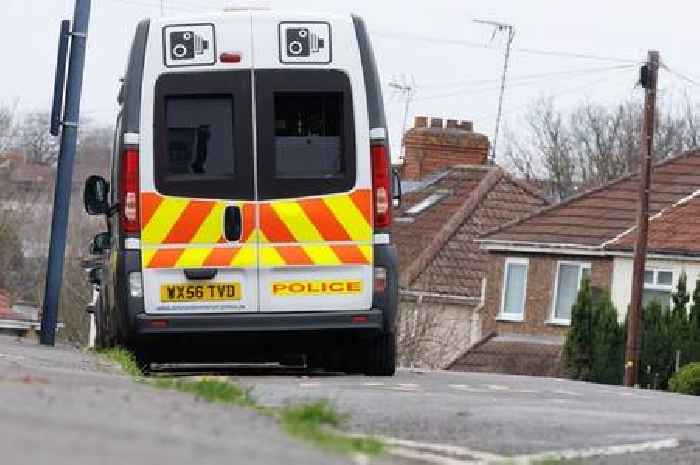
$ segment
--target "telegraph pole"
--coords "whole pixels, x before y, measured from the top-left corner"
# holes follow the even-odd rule
[[[69,213],[73,169],[77,140],[87,37],[91,0],[76,0],[70,38],[70,56],[65,93],[65,110],[62,119],[59,111],[57,116],[60,120],[61,130],[61,139],[56,178],[49,250],[47,274],[42,312],[40,341],[42,345],[54,345],[64,261]]]
[[[512,43],[515,35],[515,29],[513,25],[505,23],[475,19],[474,22],[495,27],[491,40],[495,37],[496,33],[502,32],[506,32],[507,36],[506,51],[505,49],[504,63],[501,80],[501,84],[498,105],[497,116],[495,129],[490,160],[491,165],[495,164],[497,145],[502,114],[503,102],[506,84],[507,74]]]
[[[637,230],[637,240],[634,251],[633,279],[631,301],[628,318],[628,329],[626,345],[624,380],[625,386],[632,387],[638,385],[638,377],[640,358],[641,334],[641,325],[643,316],[642,297],[647,249],[647,242],[649,215],[649,203],[654,125],[659,63],[659,51],[649,51],[647,63],[642,66],[640,73],[640,82],[645,91],[644,118],[642,139],[640,155],[640,176]]]

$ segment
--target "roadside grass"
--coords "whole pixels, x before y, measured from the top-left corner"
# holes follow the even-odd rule
[[[226,404],[247,407],[255,407],[256,405],[249,392],[232,383],[206,378],[193,381],[171,378],[155,378],[151,384],[157,388],[175,390],[193,395],[197,398],[211,403]]]
[[[132,353],[119,347],[118,347],[95,351],[100,355],[115,363],[120,366],[125,373],[132,377],[140,378],[144,375]]]
[[[324,449],[346,454],[354,454],[377,455],[383,452],[384,444],[375,438],[355,437],[349,437],[336,430],[346,420],[348,416],[338,414],[335,408],[327,401],[317,401],[317,402],[287,406],[278,410],[277,415],[284,429],[293,436],[306,440]]]
[[[259,413],[274,417],[288,434],[313,444],[320,448],[340,454],[377,456],[383,452],[384,444],[377,439],[369,437],[351,437],[337,430],[347,419],[347,415],[341,415],[329,401],[322,401],[294,404],[279,408],[272,408],[258,405],[249,390],[244,389],[231,382],[211,377],[202,377],[196,380],[167,377],[146,378],[132,353],[122,348],[110,348],[97,353],[120,366],[127,375],[160,389],[174,390],[194,395],[197,398],[207,402],[255,409]]]

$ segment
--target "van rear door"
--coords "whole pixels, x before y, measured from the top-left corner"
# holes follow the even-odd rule
[[[253,142],[250,16],[245,13],[218,18],[215,26],[206,22],[190,25],[156,24],[152,26],[162,30],[149,45],[144,75],[141,139],[141,198],[140,211],[145,309],[147,313],[221,313],[258,311],[257,253]],[[222,66],[210,50],[232,45],[241,57],[241,63]]]
[[[369,132],[362,74],[351,17],[333,19],[294,15],[293,22],[274,12],[253,12],[253,28],[255,65],[254,78],[256,121],[260,243],[259,248],[259,307],[262,312],[365,310],[371,308],[372,290],[372,236],[371,181],[369,158]]]

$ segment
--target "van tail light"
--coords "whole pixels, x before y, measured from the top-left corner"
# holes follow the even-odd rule
[[[121,162],[121,184],[120,209],[120,222],[124,233],[138,233],[140,228],[139,213],[139,153],[138,149],[130,148],[124,151]]]
[[[389,173],[389,154],[385,143],[371,145],[372,173],[372,180],[374,204],[374,223],[376,228],[386,228],[390,226],[391,222],[391,193],[390,195],[391,179]]]

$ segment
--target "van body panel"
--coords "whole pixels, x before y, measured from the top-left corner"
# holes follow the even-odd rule
[[[369,124],[366,73],[353,17],[261,11],[245,11],[152,20],[145,50],[140,108],[140,183],[141,251],[145,313],[157,314],[246,313],[255,312],[369,311],[372,307],[374,258]],[[202,140],[207,147],[234,146],[235,161],[230,179],[207,175],[191,183],[188,178],[197,162],[188,159],[189,168],[163,175],[164,166],[173,162],[173,150],[194,153]],[[202,285],[241,284],[240,300],[228,302],[164,302],[162,286],[199,284],[187,278],[186,270],[216,269],[216,274]],[[214,39],[208,46],[214,49],[214,63],[180,65],[167,55],[189,25],[211,29]],[[318,48],[328,47],[323,63],[300,60],[285,63],[281,50],[293,25],[293,34],[308,34]],[[226,238],[226,211],[237,208],[241,219],[241,235],[237,241]],[[221,63],[217,54],[225,52],[240,54],[240,63]],[[319,40],[312,37],[315,23],[330,35]],[[233,119],[230,131],[223,130],[216,122]]]
[[[141,238],[145,311],[154,314],[258,312],[258,255],[256,234],[257,222],[254,192],[251,78],[252,54],[250,13],[231,15],[203,15],[185,19],[173,18],[153,20],[147,49],[142,92],[140,144]],[[190,24],[212,25],[215,41],[208,44],[216,53],[230,51],[240,54],[240,62],[222,64],[214,54],[214,65],[168,66],[166,44],[173,46],[168,35],[171,27],[181,32]],[[231,148],[235,156],[232,166],[220,166],[233,172],[224,177],[207,171],[201,178],[187,175],[204,170],[195,168],[197,160],[166,177],[161,176],[176,143],[192,152],[198,150],[202,139],[219,150]],[[239,300],[186,302],[164,302],[161,293],[164,285],[182,285],[224,286],[233,283],[240,285]],[[237,208],[240,214],[240,236],[237,241],[225,238],[225,216],[228,208]],[[201,281],[188,279],[185,270],[216,269],[214,277]],[[226,125],[201,125],[213,114],[228,115]],[[202,166],[218,154],[203,154]]]
[[[371,308],[373,279],[370,146],[363,72],[352,17],[261,11],[254,11],[252,15],[258,150],[258,190],[262,195],[259,218],[261,231],[259,282],[259,303],[261,312],[289,312],[367,310]],[[297,144],[305,144],[309,152],[315,143],[327,143],[327,152],[339,138],[345,170],[336,174],[337,182],[332,182],[333,172],[324,172],[327,178],[300,175],[287,180],[272,166],[286,150],[293,153]],[[328,50],[323,59],[314,59],[312,52],[308,62],[297,61],[290,63],[284,61],[285,27],[307,31],[312,43],[319,24],[326,35],[321,39]],[[303,114],[320,111],[325,117],[325,126],[335,126],[333,112],[337,113],[340,128],[306,129],[314,124],[299,117],[299,130],[289,127],[287,112]],[[337,98],[339,102],[323,105],[322,98]],[[339,179],[351,172],[353,178],[344,183]]]

